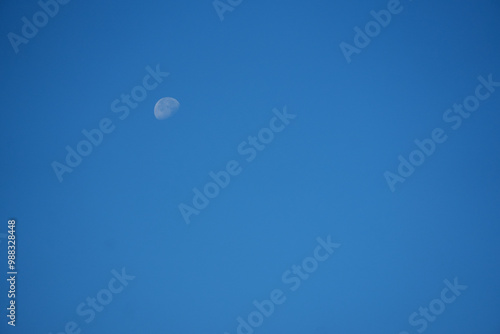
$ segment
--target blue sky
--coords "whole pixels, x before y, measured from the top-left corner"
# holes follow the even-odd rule
[[[1,333],[61,333],[73,321],[81,333],[175,333],[238,333],[238,316],[246,320],[256,309],[252,302],[270,299],[271,290],[280,289],[287,298],[252,332],[257,333],[430,333],[498,333],[500,329],[499,194],[500,88],[480,88],[490,94],[456,131],[442,118],[446,110],[474,95],[481,76],[500,82],[498,1],[465,2],[401,0],[398,14],[348,63],[339,46],[343,41],[354,46],[355,26],[362,28],[374,18],[369,12],[388,9],[388,1],[243,1],[220,18],[211,1],[68,2],[16,52],[7,34],[22,35],[23,16],[30,20],[42,9],[36,1],[3,1],[0,8],[1,101],[1,214],[0,245],[3,261],[7,262],[7,220],[14,218],[17,223],[17,260],[16,329],[10,327],[5,316],[7,281],[0,282],[2,310]],[[97,129],[102,119],[109,119],[114,130],[60,182],[52,166],[54,160],[65,165],[66,145],[74,149],[84,138],[81,130]],[[193,205],[193,188],[202,189],[211,179],[208,173],[223,171],[231,160],[237,161],[242,171],[186,224],[178,205]],[[442,128],[447,139],[392,191],[383,173],[397,173],[400,155],[407,159],[417,147],[413,141],[428,139],[435,128]],[[111,103],[143,83],[148,67],[169,73],[123,121],[111,110]],[[238,150],[239,145],[269,126],[274,116],[284,110],[295,116],[250,163]],[[419,314],[413,326],[408,319],[421,308],[440,304],[442,290],[455,279],[467,288],[432,321]],[[282,279],[287,270],[313,256],[319,265],[295,291]],[[108,296],[113,289],[121,291],[90,321],[76,311],[89,298]],[[175,97],[181,104],[176,115],[162,121],[154,118],[153,107],[161,97]],[[342,245],[322,263],[314,257],[319,238],[328,239]],[[121,289],[116,275],[124,270],[131,277]]]

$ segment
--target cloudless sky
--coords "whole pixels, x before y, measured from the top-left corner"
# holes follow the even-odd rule
[[[252,301],[269,299],[272,289],[282,289],[287,299],[254,333],[346,334],[418,332],[407,318],[439,296],[447,279],[468,286],[426,329],[425,333],[500,333],[500,221],[499,198],[500,87],[455,131],[442,118],[445,111],[475,92],[479,76],[500,81],[500,1],[456,1],[401,0],[402,11],[348,64],[338,44],[353,43],[355,26],[362,27],[373,18],[369,11],[387,9],[387,1],[243,1],[221,21],[211,1],[69,1],[16,54],[6,34],[21,34],[24,15],[30,20],[40,7],[36,1],[2,1],[0,5],[0,74],[1,124],[0,260],[4,279],[7,271],[7,219],[17,219],[17,259],[16,328],[7,325],[7,281],[0,280],[1,333],[60,333],[69,321],[77,322],[82,333],[236,333],[237,320],[255,310]],[[448,138],[392,193],[383,172],[397,173],[399,154],[407,158],[416,147],[413,140],[429,138],[433,129],[442,127]],[[224,170],[228,161],[237,160],[243,170],[186,225],[178,204],[193,205],[193,188],[201,189],[211,179],[208,173]],[[103,118],[110,118],[115,129],[59,183],[51,164],[55,161],[65,164],[67,144],[75,150],[84,130],[96,129]],[[313,254],[318,237],[342,244],[295,292],[282,279],[283,273]],[[142,83],[148,67],[155,68],[170,73],[123,121],[111,109],[111,103]],[[283,108],[296,117],[249,163],[238,151],[239,144],[258,133]],[[75,311],[78,305],[97,295],[122,268],[135,278],[89,323]],[[177,113],[165,121],[156,120],[152,109],[161,97],[174,97],[181,103]]]

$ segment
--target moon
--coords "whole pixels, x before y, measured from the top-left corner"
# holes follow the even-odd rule
[[[172,116],[178,109],[180,105],[180,104],[175,98],[169,97],[164,97],[164,98],[159,99],[154,108],[154,113],[155,117],[159,120],[164,120]]]

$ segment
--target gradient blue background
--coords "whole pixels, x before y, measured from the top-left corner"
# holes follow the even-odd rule
[[[1,333],[59,333],[71,319],[80,324],[83,333],[236,333],[236,318],[253,311],[252,301],[268,298],[271,290],[281,288],[288,298],[254,333],[398,333],[403,330],[417,333],[408,323],[408,316],[440,295],[444,279],[457,278],[469,288],[430,325],[425,333],[500,333],[500,228],[499,191],[500,88],[455,132],[441,120],[445,110],[474,92],[479,74],[500,81],[499,1],[402,1],[403,11],[348,65],[339,48],[339,42],[353,43],[354,28],[371,20],[370,10],[385,9],[388,1],[245,1],[220,21],[210,1],[71,1],[15,55],[6,33],[20,33],[23,16],[31,17],[40,8],[35,1],[3,1],[0,5],[0,43],[1,157],[0,233],[7,233],[7,219],[17,219],[18,294],[17,323],[15,330],[6,325],[7,283],[0,280]],[[450,138],[392,194],[382,174],[397,169],[397,155],[408,155],[415,147],[412,140],[427,138],[435,127],[443,127]],[[192,200],[192,189],[209,182],[208,172],[221,170],[230,159],[242,162],[243,171],[187,226],[177,207]],[[95,128],[103,117],[112,119],[117,128],[60,184],[50,163],[64,160],[66,144],[74,147],[82,139],[81,130]],[[317,238],[329,235],[343,246],[293,293],[280,281],[283,272],[312,254]],[[171,74],[123,122],[109,109],[112,101],[142,82],[146,66],[158,65]],[[250,164],[237,151],[238,144],[267,125],[274,109],[286,107],[297,118]],[[108,285],[112,269],[123,269],[136,278],[88,325],[75,312],[76,306]],[[172,95],[182,103],[178,114],[164,122],[156,120],[152,112],[157,99]],[[6,264],[6,242],[0,237],[0,260]]]

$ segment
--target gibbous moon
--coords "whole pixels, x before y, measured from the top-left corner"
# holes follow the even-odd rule
[[[154,113],[155,117],[159,120],[164,120],[172,116],[178,109],[180,105],[180,104],[175,98],[169,97],[164,97],[159,100],[156,104],[154,108]]]

